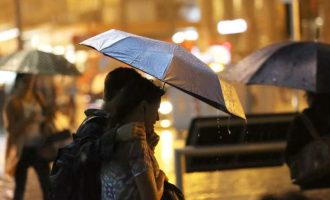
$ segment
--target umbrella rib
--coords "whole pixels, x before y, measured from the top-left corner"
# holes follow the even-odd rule
[[[175,51],[178,47],[176,44],[174,49],[173,47],[173,51],[171,52],[172,54],[171,58],[166,67],[166,70],[165,70],[163,75],[162,76],[163,81],[166,82],[164,78],[168,71],[170,67],[170,66],[172,63],[174,57],[174,53]]]

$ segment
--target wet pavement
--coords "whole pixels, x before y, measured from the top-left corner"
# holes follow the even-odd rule
[[[297,187],[291,184],[289,177],[289,172],[287,166],[282,166],[278,167],[274,167],[247,169],[194,173],[188,173],[184,174],[184,191],[187,200],[258,200],[264,194],[279,194],[288,191],[298,191]],[[183,142],[181,141],[172,142],[171,137],[166,136],[165,139],[163,134],[163,143],[160,143],[159,148],[166,148],[165,152],[158,150],[159,154],[157,154],[160,163],[169,178],[171,182],[175,183],[173,156],[172,152],[174,147],[182,146]],[[25,200],[41,200],[41,194],[40,187],[33,169],[29,169],[28,180],[25,197]],[[6,200],[10,198],[12,183],[2,181],[0,183],[0,200]],[[319,198],[320,199],[328,200],[330,195],[330,190],[317,190],[305,192],[306,195]],[[0,155],[1,161],[0,166],[0,173],[2,173],[3,168],[4,137],[0,136]]]

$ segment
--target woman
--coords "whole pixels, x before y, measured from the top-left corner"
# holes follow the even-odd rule
[[[110,128],[120,127],[121,125],[136,122],[134,129],[144,132],[146,137],[142,139],[134,139],[130,141],[122,142],[118,143],[115,150],[114,158],[110,161],[103,163],[101,172],[102,190],[102,200],[140,199],[157,200],[161,199],[165,175],[159,168],[158,164],[153,154],[151,143],[156,144],[157,137],[154,134],[154,123],[159,120],[158,111],[160,103],[161,97],[164,93],[164,91],[145,78],[141,78],[133,81],[124,88],[116,98],[118,102],[116,109],[113,114],[110,124]],[[147,140],[152,142],[148,145]]]
[[[6,163],[5,170],[7,175],[14,176],[16,185],[14,195],[15,200],[23,199],[27,175],[27,170],[30,166],[34,167],[37,173],[43,193],[44,198],[46,200],[49,181],[48,177],[50,169],[48,161],[42,158],[39,154],[38,148],[43,141],[45,137],[42,130],[42,125],[46,119],[44,115],[44,112],[40,94],[37,93],[35,89],[36,77],[32,75],[24,74],[19,74],[16,79],[15,85],[13,89],[13,93],[6,106],[5,112],[5,116],[7,120],[8,140],[6,154]]]

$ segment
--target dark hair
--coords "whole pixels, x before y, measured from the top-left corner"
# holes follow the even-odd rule
[[[16,76],[14,84],[13,89],[17,89],[18,88],[20,84],[25,83],[26,85],[26,82],[32,80],[33,76],[32,74],[18,73]]]
[[[306,92],[306,95],[308,103],[310,107],[313,106],[313,107],[316,106],[324,106],[324,105],[329,103],[330,99],[330,94],[328,93],[321,93],[309,92],[310,91]]]
[[[137,71],[131,68],[119,67],[108,73],[105,79],[104,86],[104,101],[111,101],[118,93],[118,92],[130,82],[142,77]]]
[[[149,103],[155,103],[161,99],[161,96],[163,96],[165,92],[164,90],[154,84],[149,80],[143,77],[140,78],[130,82],[121,92],[118,97],[118,102],[119,101],[115,111],[112,116],[111,125],[112,126],[116,124],[121,122],[127,114],[135,109],[139,104],[141,102],[144,100],[148,102]]]

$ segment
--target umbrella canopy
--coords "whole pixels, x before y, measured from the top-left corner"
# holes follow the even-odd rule
[[[178,45],[135,35],[121,31],[112,29],[112,30],[105,32],[84,41],[81,44],[91,47],[106,55],[140,70],[201,100],[216,108],[243,118],[245,118],[244,112],[234,89],[231,85],[223,81],[219,81],[217,76],[207,65]]]
[[[226,79],[247,84],[263,84],[287,87],[306,90],[313,92],[326,93],[330,92],[330,45],[322,43],[312,42],[285,42],[271,45],[257,51],[248,56],[236,65],[229,68],[223,72],[220,76]]]
[[[66,75],[78,75],[80,74],[73,64],[69,62],[62,56],[57,55],[37,50],[22,50],[4,57],[0,58],[0,70],[5,71],[11,71],[21,73],[38,74],[53,75],[57,74]]]

